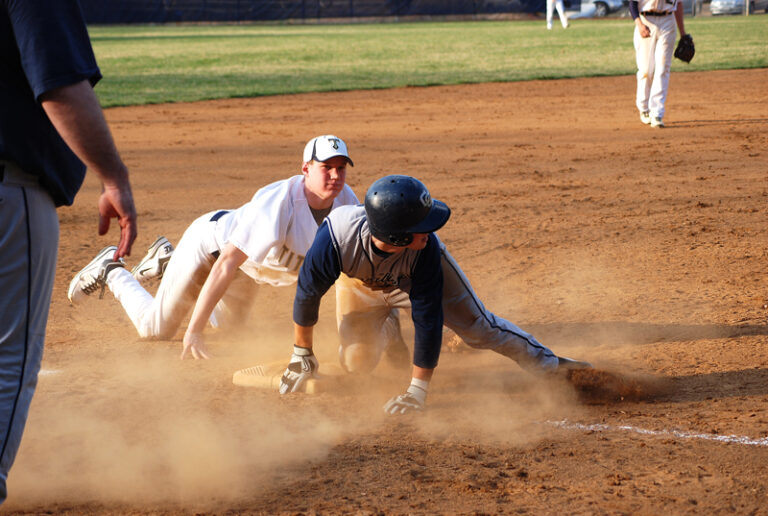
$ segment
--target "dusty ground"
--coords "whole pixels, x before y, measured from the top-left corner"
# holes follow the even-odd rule
[[[176,242],[189,222],[204,211],[244,204],[260,186],[298,172],[303,142],[318,134],[335,133],[348,141],[355,164],[348,181],[360,197],[374,179],[389,172],[420,177],[455,213],[440,234],[490,309],[523,326],[560,354],[586,359],[627,379],[637,396],[595,399],[581,396],[567,382],[534,378],[492,352],[444,353],[430,391],[429,410],[419,417],[386,418],[380,406],[408,384],[409,372],[384,368],[342,393],[284,397],[231,384],[236,369],[290,357],[292,289],[262,289],[252,318],[243,331],[211,333],[212,361],[179,361],[180,335],[173,341],[141,342],[111,294],[76,310],[67,303],[66,288],[71,276],[116,235],[96,237],[95,202],[99,185],[90,177],[73,208],[62,209],[60,257],[42,376],[3,512],[90,514],[275,513],[768,514],[768,310],[766,210],[768,191],[768,70],[673,74],[665,130],[653,130],[640,124],[633,105],[634,77],[302,95],[108,110],[107,115],[131,171],[140,215],[140,234],[130,266],[159,233]],[[318,352],[322,364],[336,363],[331,297],[324,302]]]

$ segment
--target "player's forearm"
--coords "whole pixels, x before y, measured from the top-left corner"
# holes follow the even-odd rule
[[[293,313],[293,320],[295,324],[306,327],[312,327],[317,323],[319,316],[320,297],[305,297],[300,295],[299,290],[297,290],[297,294],[294,300]]]
[[[121,188],[129,186],[128,171],[120,157],[98,100],[89,82],[85,80],[78,83],[48,91],[40,97],[42,107],[59,134],[76,155],[84,162],[88,169],[97,174],[106,186]]]
[[[412,371],[412,377],[417,379],[422,380],[429,382],[430,381],[434,371],[434,368],[424,368],[414,365]]]
[[[310,349],[312,349],[313,345],[313,332],[314,326],[304,326],[294,323],[294,344],[299,347]]]
[[[677,26],[681,36],[686,34],[684,26],[684,16],[683,5],[681,1],[677,6],[676,10],[674,14],[676,21]]]
[[[418,299],[412,299],[412,319],[414,326],[414,345],[413,362],[415,366],[427,369],[431,369],[437,366],[441,349],[443,334],[443,323],[444,317],[441,304],[442,294],[436,300],[437,304],[427,304]]]
[[[187,331],[193,333],[202,333],[216,305],[228,289],[234,278],[237,268],[228,263],[220,257],[214,265],[200,292],[193,311]]]

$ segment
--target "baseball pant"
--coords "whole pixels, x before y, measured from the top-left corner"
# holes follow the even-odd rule
[[[650,112],[651,117],[663,118],[665,111],[665,103],[668,89],[672,59],[676,40],[676,24],[674,14],[669,14],[665,16],[642,16],[642,21],[650,30],[650,35],[647,39],[640,36],[639,29],[635,26],[633,42],[636,51],[637,73],[637,81],[636,104],[640,112]]]
[[[0,504],[7,498],[6,479],[19,447],[36,385],[43,352],[45,333],[56,266],[59,228],[55,205],[48,193],[39,186],[36,178],[23,172],[13,163],[0,160],[0,278],[0,378]]]
[[[458,335],[469,346],[480,349],[489,349],[514,360],[522,367],[531,371],[554,370],[558,363],[557,356],[528,333],[506,320],[497,316],[486,309],[475,293],[463,272],[447,250],[443,249],[441,259],[444,282],[443,297],[444,324]],[[340,355],[342,366],[349,371],[365,372],[373,369],[388,346],[401,338],[398,317],[398,309],[410,309],[410,301],[407,292],[398,290],[388,293],[368,289],[358,280],[342,276],[336,283],[337,309],[337,322],[340,339]]]
[[[568,28],[568,21],[564,11],[565,11],[564,4],[563,0],[546,0],[546,15],[547,27],[552,29],[553,19],[553,9],[557,11],[561,24],[563,28]]]
[[[154,297],[136,280],[128,270],[121,268],[114,269],[107,278],[107,286],[122,306],[142,338],[171,339],[184,319],[191,311],[216,259],[219,249],[214,236],[216,220],[211,220],[214,211],[197,218],[186,230],[172,254],[157,291]],[[237,275],[211,316],[211,325],[220,326],[242,322],[253,304],[256,286],[255,282],[241,271]]]

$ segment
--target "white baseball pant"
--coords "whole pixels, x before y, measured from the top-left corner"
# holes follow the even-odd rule
[[[663,16],[641,16],[642,21],[650,30],[650,35],[647,39],[640,36],[639,29],[635,27],[633,40],[636,53],[637,69],[637,84],[636,105],[640,112],[650,111],[651,117],[663,118],[665,110],[665,105],[668,89],[672,59],[675,46],[676,34],[676,24],[675,17],[673,13]]]
[[[154,297],[136,280],[128,270],[121,268],[114,269],[107,278],[107,285],[122,306],[142,338],[169,339],[173,337],[183,320],[191,311],[216,259],[219,248],[214,237],[216,221],[211,220],[216,211],[201,216],[188,227],[171,256],[161,282]],[[243,321],[254,301],[256,283],[244,273],[239,272],[212,314],[211,323],[216,327]]]
[[[568,20],[565,11],[564,4],[563,0],[546,0],[546,19],[548,28],[552,28],[553,20],[553,12],[556,8],[563,29],[568,27]]]

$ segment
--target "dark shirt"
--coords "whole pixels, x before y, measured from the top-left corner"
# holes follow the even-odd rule
[[[0,159],[14,161],[27,173],[37,176],[41,184],[50,194],[57,206],[71,204],[84,179],[85,166],[61,138],[43,110],[39,100],[42,93],[87,80],[94,86],[101,77],[78,0],[0,0]]]
[[[410,285],[408,292],[411,303],[411,313],[415,331],[414,344],[414,365],[430,369],[437,366],[442,340],[443,316],[442,303],[443,281],[440,246],[435,234],[430,234],[426,247],[422,250],[408,278]],[[324,222],[319,229],[299,272],[296,294],[294,302],[293,315],[294,321],[301,326],[312,326],[317,323],[320,300],[341,274],[341,267],[338,254],[330,234],[328,223]]]

